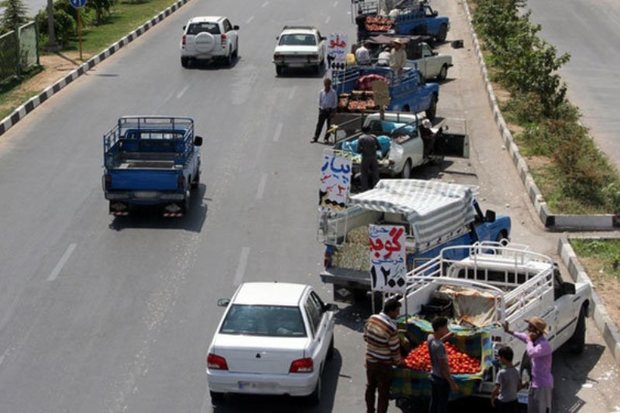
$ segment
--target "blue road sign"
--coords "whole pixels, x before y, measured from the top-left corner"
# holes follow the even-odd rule
[[[88,0],[69,0],[72,7],[73,6],[75,8],[80,8],[85,6],[87,1]]]

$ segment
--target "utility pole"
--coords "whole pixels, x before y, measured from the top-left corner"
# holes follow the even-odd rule
[[[45,47],[46,50],[52,52],[56,52],[60,49],[56,39],[54,24],[54,7],[53,0],[47,0],[47,10],[48,32],[48,41]]]

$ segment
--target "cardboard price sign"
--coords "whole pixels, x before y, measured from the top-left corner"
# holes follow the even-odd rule
[[[371,225],[369,227],[370,260],[371,266],[371,287],[373,291],[394,292],[402,293],[406,287],[406,276],[407,272],[406,263],[406,251],[405,247],[406,237],[405,227],[401,226],[381,225]]]
[[[389,88],[386,82],[380,81],[374,81],[371,85],[374,96],[374,100],[377,105],[381,107],[389,106],[390,100]]]

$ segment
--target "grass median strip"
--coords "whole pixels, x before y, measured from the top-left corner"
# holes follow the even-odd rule
[[[176,2],[175,0],[151,0],[146,2],[119,2],[114,5],[104,24],[85,27],[83,31],[83,57],[85,61],[119,40]],[[30,98],[37,95],[54,82],[66,75],[73,68],[82,63],[78,59],[78,37],[71,39],[58,56],[42,53],[41,68],[21,78],[0,86],[0,120],[11,114],[18,107]],[[61,68],[55,63],[59,60],[72,61],[71,66]],[[41,49],[46,41],[44,37],[40,42]]]

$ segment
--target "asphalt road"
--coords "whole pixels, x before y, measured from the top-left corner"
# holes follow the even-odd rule
[[[221,314],[215,300],[230,295],[241,281],[275,280],[311,283],[329,300],[332,292],[318,280],[323,248],[316,240],[316,192],[322,144],[308,144],[316,118],[316,100],[322,77],[303,74],[276,79],[271,59],[275,36],[284,24],[316,24],[325,33],[346,30],[353,35],[348,2],[331,0],[318,6],[299,0],[262,0],[251,7],[243,0],[214,0],[207,3],[195,1],[53,97],[0,139],[0,372],[0,412],[212,412],[204,375],[206,349]],[[197,132],[204,137],[202,185],[194,197],[192,212],[183,220],[167,221],[152,213],[121,219],[110,218],[100,185],[102,157],[101,138],[119,116],[131,114],[188,115],[195,119]],[[466,48],[453,51],[457,64],[441,91],[439,114],[466,117],[473,140],[471,160],[448,160],[441,169],[417,171],[419,176],[482,184],[482,204],[513,216],[515,241],[531,243],[537,251],[553,254],[556,241],[541,231],[494,127],[462,21],[454,20],[452,35],[466,39]],[[365,311],[345,306],[337,317],[335,361],[327,367],[322,405],[305,411],[357,412],[364,409],[363,343],[359,332]],[[572,385],[557,387],[556,400],[569,407],[582,400],[589,412],[607,412],[620,403],[611,389],[618,388],[617,372],[596,331],[591,329],[586,357],[556,356],[557,377],[567,377]],[[222,13],[241,26],[240,59],[233,68],[208,67],[185,70],[180,67],[178,45],[181,28],[190,16]],[[237,398],[216,412],[303,410],[286,398]],[[460,5],[438,0],[436,7],[462,17]]]
[[[533,11],[532,20],[542,25],[542,36],[557,48],[560,53],[569,52],[572,59],[560,70],[563,78],[569,86],[568,95],[571,101],[579,107],[583,114],[582,123],[589,128],[594,139],[620,172],[620,138],[617,133],[620,128],[620,119],[617,108],[620,104],[620,76],[617,69],[620,65],[620,3],[613,0],[593,1],[583,0],[528,0],[528,7]]]

